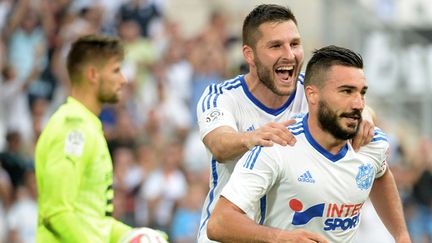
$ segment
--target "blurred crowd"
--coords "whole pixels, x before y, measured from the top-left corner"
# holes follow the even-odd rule
[[[195,107],[201,93],[208,84],[219,82],[243,72],[244,65],[231,61],[230,56],[234,48],[240,48],[240,30],[234,36],[227,32],[227,19],[223,12],[217,11],[212,12],[205,27],[195,35],[186,37],[182,33],[182,26],[168,18],[164,12],[164,0],[106,0],[102,1],[64,0],[0,0],[0,7],[0,183],[0,242],[34,242],[37,222],[37,194],[34,171],[34,146],[45,123],[54,110],[65,101],[69,89],[65,66],[65,58],[71,43],[79,36],[94,33],[101,33],[118,36],[124,41],[126,52],[123,71],[128,80],[122,101],[118,104],[105,107],[100,115],[114,164],[115,217],[134,227],[146,226],[161,229],[170,234],[170,242],[179,243],[194,242],[198,228],[202,204],[208,189],[209,163],[205,160],[206,152],[197,132]],[[382,128],[388,133],[392,146],[389,162],[397,181],[404,204],[409,228],[415,242],[432,242],[432,141],[426,138],[405,144],[400,134]]]

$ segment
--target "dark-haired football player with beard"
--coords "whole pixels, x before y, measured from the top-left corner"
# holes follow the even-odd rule
[[[315,51],[307,66],[304,83],[309,112],[288,128],[297,140],[295,146],[285,146],[277,145],[270,147],[256,146],[245,154],[238,162],[209,220],[207,234],[210,239],[225,242],[352,242],[360,223],[360,215],[362,206],[369,197],[386,227],[398,243],[411,242],[405,223],[401,202],[392,173],[386,167],[386,156],[389,145],[385,134],[376,127],[372,141],[356,152],[348,141],[358,133],[362,119],[362,112],[365,107],[365,95],[368,88],[363,70],[363,62],[361,56],[348,49],[334,46],[328,46]],[[260,204],[258,217],[252,220],[245,213],[255,209],[256,204]]]
[[[304,57],[302,41],[295,16],[289,8],[273,4],[261,4],[256,7],[248,14],[243,23],[242,35],[243,43],[242,49],[244,58],[248,65],[249,71],[234,78],[217,84],[209,85],[202,95],[197,105],[197,115],[201,139],[206,146],[210,171],[209,191],[203,206],[198,237],[198,243],[211,242],[206,235],[206,231],[208,220],[224,186],[227,182],[239,158],[246,152],[256,146],[293,145],[296,139],[285,126],[295,121],[291,119],[305,114],[308,109],[304,91],[304,75],[301,71]],[[373,122],[366,119],[361,123],[358,135],[353,139],[352,144],[355,149],[370,142],[373,135]]]

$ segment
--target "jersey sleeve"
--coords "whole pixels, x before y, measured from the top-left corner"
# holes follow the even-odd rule
[[[85,166],[86,156],[92,152],[92,146],[91,135],[87,133],[85,129],[80,126],[79,122],[65,123],[61,128],[51,130],[52,135],[46,133],[44,151],[38,151],[43,154],[45,162],[43,168],[38,168],[42,171],[37,171],[42,179],[43,183],[44,194],[43,217],[42,221],[49,230],[56,234],[65,242],[91,242],[86,237],[91,234],[75,215],[73,203],[77,197],[80,186],[80,181]]]
[[[227,184],[222,191],[221,195],[240,208],[246,213],[255,209],[254,207],[258,202],[275,183],[278,178],[280,178],[280,168],[278,163],[275,149],[278,145],[271,147],[265,147],[257,146],[243,155],[236,165],[236,166]]]
[[[110,243],[118,243],[122,237],[132,229],[131,227],[121,222],[116,220],[113,218],[111,221],[111,226],[110,239]]]
[[[234,101],[226,94],[219,91],[217,84],[212,84],[206,88],[197,105],[197,116],[201,139],[205,137],[208,133],[217,128],[223,126],[227,126],[231,127],[237,131],[238,130],[234,116],[234,111],[233,110],[236,105]]]
[[[374,134],[373,138],[370,143],[360,148],[359,153],[367,156],[372,159],[373,159],[374,163],[375,173],[376,173],[375,178],[379,178],[384,174],[387,169],[387,160],[389,152],[389,145],[386,134],[382,132],[379,128],[375,127]]]

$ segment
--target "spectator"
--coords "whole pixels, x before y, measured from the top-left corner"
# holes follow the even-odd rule
[[[7,146],[6,150],[0,153],[0,161],[4,170],[6,171],[11,179],[12,185],[15,191],[19,186],[23,184],[24,180],[24,176],[26,168],[31,165],[31,161],[22,153],[22,141],[21,134],[16,131],[9,131],[6,137],[7,142]]]
[[[201,206],[206,193],[205,187],[201,184],[197,184],[192,182],[190,185],[186,194],[179,202],[179,204],[174,213],[173,220],[171,227],[171,241],[174,243],[192,243],[196,242],[196,236],[198,232],[200,220],[201,212]]]
[[[141,35],[144,37],[148,37],[150,34],[150,29],[153,21],[162,16],[162,14],[153,2],[149,0],[130,0],[121,6],[119,12],[118,11],[119,21],[131,19],[135,20],[140,25],[141,29]]]
[[[7,218],[9,231],[8,236],[8,242],[15,243],[34,243],[36,238],[37,218],[37,193],[35,176],[33,168],[26,171],[24,177],[24,185],[20,186],[16,192],[16,199],[8,212]]]
[[[174,207],[178,202],[186,193],[188,184],[183,173],[180,169],[180,163],[182,147],[180,143],[176,142],[170,142],[164,149],[161,155],[161,167],[150,174],[141,191],[141,196],[148,202],[149,222],[149,226],[160,229],[164,231],[169,232],[172,216],[174,211]]]

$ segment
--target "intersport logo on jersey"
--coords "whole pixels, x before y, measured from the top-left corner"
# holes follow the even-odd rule
[[[289,203],[290,208],[295,212],[292,221],[292,225],[303,225],[307,224],[310,220],[316,217],[325,217],[324,226],[323,230],[327,231],[342,230],[347,230],[353,228],[357,226],[359,222],[360,210],[364,203],[356,204],[344,204],[328,203],[327,205],[324,203],[314,205],[302,211],[303,207],[302,202],[297,199],[292,199]]]

